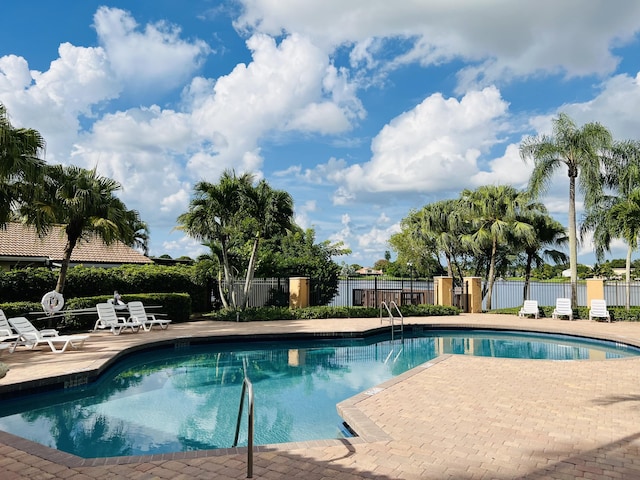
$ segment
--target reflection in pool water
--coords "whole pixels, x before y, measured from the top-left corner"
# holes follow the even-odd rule
[[[133,355],[112,368],[95,384],[54,393],[42,394],[1,403],[0,429],[84,458],[154,454],[181,451],[231,447],[234,437],[245,363],[254,386],[255,400],[255,445],[340,437],[347,434],[336,411],[336,404],[345,399],[445,353],[515,358],[577,360],[617,358],[639,354],[638,349],[602,342],[586,342],[570,337],[475,331],[430,331],[421,335],[390,340],[379,337],[367,339],[231,344],[211,344],[176,350],[172,349],[157,350]],[[242,428],[239,445],[246,445],[246,428]]]

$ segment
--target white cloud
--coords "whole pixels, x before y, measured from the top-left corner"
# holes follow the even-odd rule
[[[388,123],[372,141],[372,159],[366,163],[352,165],[332,175],[331,179],[339,183],[333,203],[344,204],[360,192],[400,192],[409,193],[440,192],[460,189],[468,185],[472,176],[478,172],[478,159],[482,153],[498,142],[497,134],[501,127],[499,121],[507,112],[507,105],[496,88],[490,87],[480,91],[467,93],[460,101],[454,98],[445,99],[439,94],[431,95],[411,111],[403,113]],[[324,165],[315,170],[320,174],[328,168]]]
[[[453,2],[390,2],[386,0],[308,0],[301,9],[296,0],[241,0],[245,10],[236,23],[239,28],[276,35],[286,32],[301,32],[329,51],[339,45],[356,44],[351,61],[371,67],[380,60],[380,45],[374,38],[400,39],[407,45],[392,63],[398,65],[409,63],[436,65],[455,59],[474,62],[461,71],[459,92],[465,92],[474,85],[485,85],[507,81],[513,78],[545,73],[558,73],[574,76],[611,73],[619,62],[611,48],[631,41],[638,30],[637,18],[640,14],[640,4],[631,0],[617,2],[614,9],[607,0],[590,1],[588,9],[581,0],[568,0],[560,3],[550,0],[533,3],[499,0],[488,3],[470,0]]]
[[[504,155],[489,162],[489,171],[480,171],[471,177],[471,183],[475,186],[490,185],[509,184],[521,189],[526,188],[528,182],[533,168],[532,163],[525,163],[521,157],[519,151],[519,145],[513,144],[508,145]]]
[[[146,25],[143,31],[138,31],[138,26],[135,20],[129,13],[117,8],[100,7],[94,16],[94,25],[100,42],[107,54],[116,77],[126,83],[129,89],[140,90],[153,86],[154,90],[175,88],[189,78],[201,65],[210,49],[204,41],[200,40],[189,42],[180,38],[180,28],[165,22]]]
[[[215,84],[196,78],[183,97],[193,111],[193,127],[197,134],[211,142],[216,161],[228,164],[244,159],[245,163],[239,166],[243,169],[260,168],[260,158],[254,156],[250,162],[245,156],[248,152],[258,153],[257,144],[263,138],[274,132],[292,130],[324,134],[342,132],[351,128],[351,120],[363,116],[362,107],[344,75],[339,73],[329,62],[329,57],[303,37],[296,35],[288,36],[277,45],[274,39],[263,35],[254,35],[246,41],[254,59],[249,65],[239,64],[228,75],[218,78]]]

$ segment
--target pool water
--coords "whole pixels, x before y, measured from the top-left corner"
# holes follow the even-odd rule
[[[349,435],[335,409],[339,402],[445,353],[515,358],[570,360],[604,359],[640,355],[640,350],[627,346],[597,341],[581,341],[573,337],[463,330],[459,331],[436,331],[390,340],[388,336],[361,339],[232,344],[210,344],[178,349],[162,349],[135,354],[119,362],[92,385],[0,402],[0,429],[56,449],[86,458],[152,454],[231,447],[234,439],[245,365],[255,393],[255,445],[336,438]],[[246,445],[247,420],[243,417],[238,446]]]

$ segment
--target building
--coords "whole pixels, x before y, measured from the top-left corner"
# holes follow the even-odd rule
[[[356,271],[356,274],[365,276],[369,275],[373,275],[378,276],[382,275],[384,273],[382,271],[367,267],[363,267]]]
[[[35,228],[17,223],[8,223],[5,229],[0,229],[0,270],[8,270],[16,268],[48,266],[55,267],[60,266],[62,261],[66,239],[63,226],[53,227],[47,236],[41,238],[37,234]],[[112,267],[124,264],[148,264],[154,262],[136,250],[118,241],[108,246],[99,238],[94,236],[86,240],[80,240],[72,252],[70,266],[81,265],[89,267]]]

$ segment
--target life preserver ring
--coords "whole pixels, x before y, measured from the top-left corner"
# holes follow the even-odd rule
[[[59,311],[63,308],[64,304],[64,299],[63,295],[55,291],[52,291],[47,293],[42,297],[41,304],[46,314],[50,315]]]

